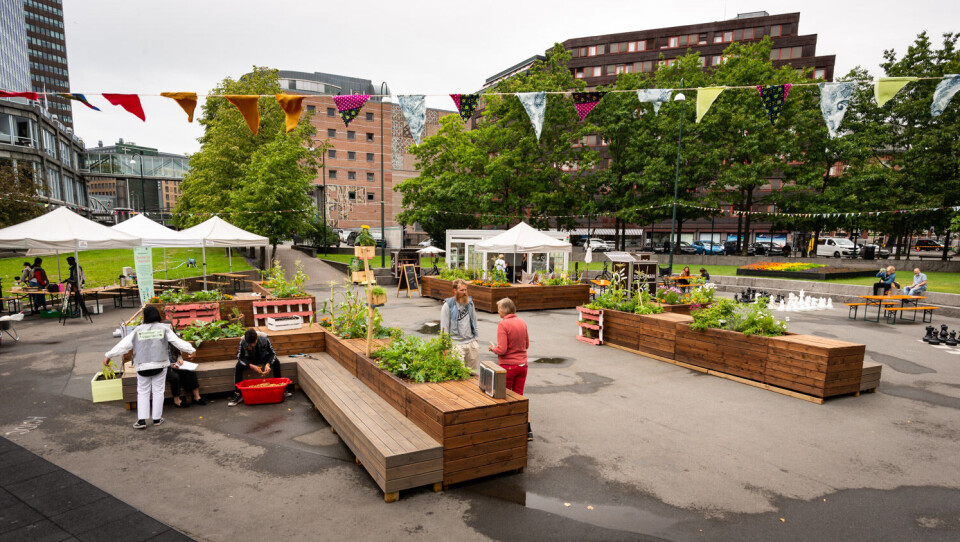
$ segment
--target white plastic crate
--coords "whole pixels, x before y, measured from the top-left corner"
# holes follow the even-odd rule
[[[273,331],[292,330],[299,329],[302,327],[303,321],[301,316],[293,315],[295,316],[286,316],[268,317],[266,320],[268,329]]]

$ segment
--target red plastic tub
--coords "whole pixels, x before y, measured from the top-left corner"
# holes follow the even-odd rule
[[[283,402],[286,387],[293,382],[287,378],[267,378],[265,379],[250,379],[241,381],[237,385],[243,397],[244,403],[249,405],[256,404],[271,404]],[[264,383],[275,384],[271,386],[253,387]]]

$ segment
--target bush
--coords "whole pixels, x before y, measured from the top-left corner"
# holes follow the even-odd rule
[[[778,336],[786,334],[787,330],[786,323],[778,320],[767,308],[768,298],[759,298],[756,303],[748,304],[738,304],[728,298],[719,298],[710,307],[690,312],[694,320],[690,328],[700,331],[710,328],[741,332],[745,335]]]
[[[185,341],[192,342],[198,347],[205,341],[210,340],[217,340],[223,338],[230,338],[242,336],[246,329],[241,323],[229,323],[226,321],[221,320],[208,323],[200,321],[196,321],[191,325],[178,332]]]
[[[319,218],[315,216],[307,222],[303,230],[303,235],[304,239],[308,240],[312,246],[316,247],[329,246],[338,246],[339,242],[339,237],[330,225],[325,223]]]
[[[379,349],[373,353],[373,357],[379,360],[378,366],[400,377],[409,379],[417,383],[469,379],[472,375],[471,370],[464,365],[458,350],[454,348],[449,335],[441,332],[441,335],[431,340],[427,341],[414,336],[404,336],[395,338],[390,345]]]

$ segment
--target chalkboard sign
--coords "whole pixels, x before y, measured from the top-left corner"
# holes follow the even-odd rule
[[[408,297],[413,290],[420,294],[420,287],[418,281],[417,266],[410,264],[402,265],[402,271],[399,280],[397,295],[398,298],[401,291],[406,290]]]

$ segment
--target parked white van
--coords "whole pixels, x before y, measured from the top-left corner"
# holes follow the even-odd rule
[[[814,256],[833,257],[837,258],[846,257],[854,257],[859,251],[858,247],[849,239],[838,237],[821,237],[818,241]]]

